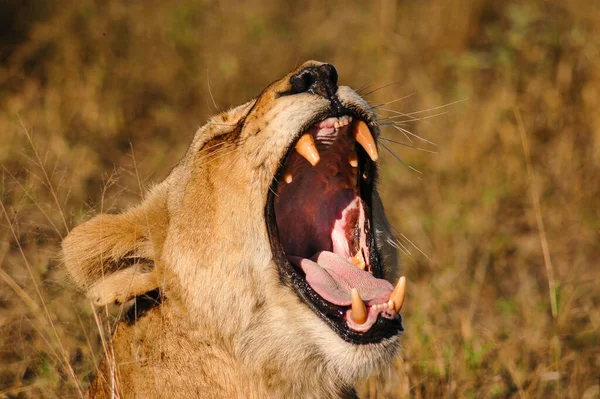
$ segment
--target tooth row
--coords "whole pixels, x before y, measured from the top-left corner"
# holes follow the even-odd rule
[[[352,117],[348,116],[343,116],[334,121],[334,128],[337,129],[346,126],[352,121]]]
[[[375,141],[368,127],[365,122],[359,120],[354,126],[352,134],[354,138],[365,150],[374,163],[378,158],[378,153]],[[320,155],[316,146],[314,139],[310,133],[305,133],[298,141],[295,147],[296,151],[310,163],[314,167],[320,162]],[[335,129],[348,125],[353,119],[349,116],[342,116],[334,122]],[[353,168],[358,167],[358,158],[356,153],[352,152],[348,155],[348,161]],[[284,179],[286,183],[290,184],[293,180],[291,172],[287,171],[284,174]]]

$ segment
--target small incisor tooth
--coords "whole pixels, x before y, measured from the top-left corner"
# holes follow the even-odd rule
[[[362,250],[358,249],[360,250],[351,258],[351,262],[357,267],[362,270],[365,270],[365,262]]]
[[[394,303],[394,309],[396,312],[400,312],[403,306],[406,294],[406,279],[403,275],[399,280],[390,296],[390,300]]]
[[[291,172],[287,171],[289,172],[285,172],[283,178],[284,176],[284,181],[288,184],[289,184],[293,181],[293,177]]]
[[[295,147],[297,152],[311,163],[312,166],[316,166],[320,160],[320,156],[311,133],[305,133],[298,141]]]
[[[359,120],[354,126],[354,130],[353,132],[355,140],[363,147],[368,154],[371,159],[375,162],[378,158],[378,153],[376,145],[373,137],[368,127],[365,122]]]
[[[351,294],[352,296],[352,318],[356,323],[361,324],[365,323],[367,319],[367,309],[356,288],[352,288]]]

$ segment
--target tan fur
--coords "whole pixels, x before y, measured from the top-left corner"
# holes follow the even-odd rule
[[[113,389],[125,397],[208,397],[212,398],[291,397],[307,398],[338,397],[350,391],[356,381],[392,359],[398,349],[398,336],[377,344],[353,345],[341,339],[304,304],[291,289],[281,283],[268,238],[264,213],[268,190],[281,159],[306,122],[329,106],[327,99],[308,93],[278,96],[290,88],[289,79],[293,73],[317,62],[309,62],[270,86],[256,99],[213,118],[198,131],[185,157],[164,182],[153,188],[142,203],[119,215],[100,215],[75,228],[63,242],[64,263],[74,280],[97,305],[122,302],[159,287],[164,301],[134,322],[121,322],[113,336],[114,360],[104,363],[90,391],[91,396],[110,397]],[[351,89],[340,85],[338,95],[342,102],[366,109],[366,103]],[[373,202],[378,233],[390,237],[385,217],[378,200]],[[384,252],[393,252],[384,238]],[[392,278],[395,270],[388,268],[386,277]]]

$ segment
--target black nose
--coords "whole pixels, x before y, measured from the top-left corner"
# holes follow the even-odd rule
[[[332,100],[338,90],[338,74],[334,66],[330,64],[322,64],[317,66],[311,66],[302,70],[290,78],[290,82],[292,87],[291,91],[295,94],[306,92],[310,92]]]

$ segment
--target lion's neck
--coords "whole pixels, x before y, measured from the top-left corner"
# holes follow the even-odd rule
[[[249,343],[243,333],[229,337],[219,337],[218,332],[200,330],[191,320],[188,313],[177,302],[166,300],[161,305],[150,309],[136,320],[121,323],[116,330],[113,340],[113,347],[116,359],[104,361],[101,371],[105,378],[97,378],[91,389],[94,395],[109,397],[110,386],[102,381],[116,381],[115,385],[125,394],[134,392],[142,397],[168,397],[170,392],[184,392],[184,397],[243,397],[247,398],[274,397],[355,397],[354,391],[340,386],[335,380],[335,376],[323,367],[322,359],[298,358],[294,362],[276,357],[281,348],[271,347],[269,341]],[[248,353],[263,353],[263,356],[244,358],[244,345],[259,345],[249,349]]]

